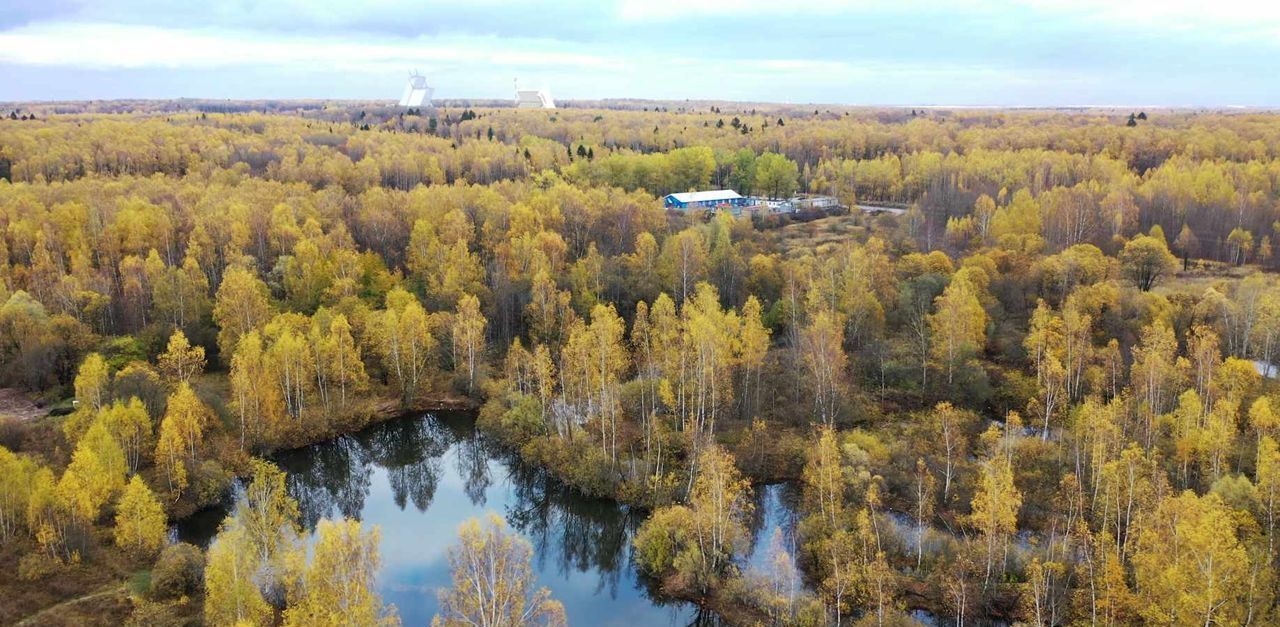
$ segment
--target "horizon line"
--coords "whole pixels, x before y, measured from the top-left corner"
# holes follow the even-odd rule
[[[693,103],[707,105],[748,105],[837,107],[855,109],[872,109],[876,108],[899,109],[912,108],[930,110],[968,109],[983,110],[1106,110],[1110,109],[1159,110],[1252,110],[1257,111],[1280,110],[1280,104],[1167,104],[1153,103],[1137,104],[1115,103],[1027,104],[950,104],[928,103],[850,103],[747,100],[729,100],[706,98],[671,99],[621,96],[596,98],[557,98],[558,108],[565,108],[574,103],[645,102],[659,104]],[[220,102],[224,103],[289,102],[312,103],[373,103],[396,107],[397,98],[272,97],[250,98],[229,98],[194,96],[174,96],[170,97],[119,97],[103,98],[0,100],[0,105],[49,105],[95,103],[160,102]],[[471,101],[505,101],[513,98],[497,96],[458,96],[432,99],[446,106],[452,103]]]

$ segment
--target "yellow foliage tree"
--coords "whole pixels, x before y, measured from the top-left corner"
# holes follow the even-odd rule
[[[104,506],[124,488],[127,469],[124,453],[100,420],[96,421],[77,446],[70,463],[58,483],[58,490],[62,498],[69,506],[79,521],[90,524],[96,521]]]
[[[438,343],[433,334],[433,323],[426,311],[414,296],[399,287],[387,293],[385,310],[379,314],[373,330],[377,351],[387,372],[406,403],[412,403],[421,393],[430,371],[428,365]]]
[[[1043,417],[1043,425],[1042,437],[1047,439],[1050,427],[1050,422],[1067,399],[1067,371],[1063,362],[1066,351],[1066,341],[1062,317],[1057,316],[1045,302],[1041,300],[1032,316],[1024,343],[1025,348],[1035,367],[1040,394],[1038,399]]]
[[[241,336],[263,325],[270,319],[271,311],[267,287],[252,270],[241,266],[233,266],[228,268],[219,287],[213,312],[213,317],[219,328],[218,343],[222,355],[228,356],[233,354]]]
[[[1181,494],[1162,498],[1138,534],[1136,548],[1132,561],[1141,616],[1151,623],[1176,625],[1185,624],[1244,624],[1249,588],[1246,579],[1250,569],[1250,558],[1237,535],[1237,516],[1215,493],[1200,497],[1189,490]]]
[[[451,335],[454,367],[455,371],[465,371],[467,378],[467,391],[472,391],[475,385],[477,372],[484,356],[484,344],[486,320],[480,309],[479,299],[472,295],[466,294],[459,299],[457,310],[454,316]]]
[[[942,468],[943,480],[943,503],[947,502],[957,472],[957,468],[968,456],[970,444],[970,433],[978,419],[974,413],[954,406],[950,403],[941,402],[928,415],[927,427]]]
[[[158,356],[157,360],[160,371],[169,382],[186,382],[203,372],[205,365],[205,351],[203,347],[191,345],[182,329],[176,329],[170,337],[165,352]]]
[[[1173,273],[1177,266],[1177,260],[1169,250],[1163,238],[1159,238],[1148,235],[1139,235],[1125,244],[1118,257],[1123,272],[1141,291],[1148,291],[1165,276]]]
[[[379,549],[379,530],[375,527],[364,533],[359,521],[345,519],[333,522],[327,519],[319,521],[311,560],[299,577],[290,584],[289,607],[284,614],[284,625],[292,627],[344,627],[350,625],[399,625],[399,620],[393,613],[386,613],[374,588],[376,572],[380,564]]]
[[[115,536],[116,545],[138,556],[153,556],[163,545],[167,536],[166,516],[160,503],[140,476],[134,475],[130,481],[117,505]]]
[[[843,396],[847,358],[843,347],[844,339],[844,323],[834,311],[822,310],[815,313],[801,335],[801,352],[808,376],[807,381],[811,388],[815,405],[815,412],[824,425],[831,426],[835,422]]]
[[[717,445],[706,446],[697,459],[697,474],[689,499],[696,518],[695,528],[699,544],[703,547],[702,556],[705,572],[717,575],[732,562],[735,556],[744,550],[749,537],[745,523],[753,508],[750,483],[742,477],[735,464],[732,454]]]
[[[1260,396],[1251,405],[1249,411],[1249,424],[1255,432],[1259,441],[1265,436],[1269,435],[1274,438],[1277,434],[1277,430],[1280,426],[1280,414],[1275,411],[1269,397]]]
[[[990,218],[990,232],[1000,246],[1008,250],[1030,255],[1038,253],[1044,246],[1044,239],[1041,233],[1042,223],[1040,205],[1027,189],[1019,189],[1013,196],[1009,203],[996,209]]]
[[[194,467],[204,431],[211,418],[211,413],[186,382],[182,382],[168,400],[167,411],[161,423],[155,456],[157,461],[165,470],[170,490],[179,495],[187,486],[188,466]]]
[[[1012,466],[1005,455],[995,455],[983,463],[979,485],[972,500],[970,522],[983,533],[986,555],[986,581],[989,583],[998,552],[1001,554],[1001,572],[1003,572],[1004,557],[1002,551],[1007,551],[1008,537],[1017,530],[1017,516],[1022,504],[1022,494],[1014,484]]]
[[[46,468],[38,468],[32,476],[27,504],[27,527],[35,537],[37,542],[52,558],[67,561],[74,560],[78,554],[68,543],[69,534],[76,521],[76,517],[72,504],[68,502],[59,484],[54,478],[53,472]]]
[[[312,347],[316,386],[325,410],[331,415],[337,410],[346,410],[353,398],[367,387],[368,381],[359,349],[352,334],[352,328],[346,316],[342,314],[330,315],[327,310],[320,310],[312,319],[308,339]]]
[[[696,451],[714,436],[717,419],[723,406],[733,400],[733,375],[736,358],[734,348],[736,331],[740,326],[736,313],[721,308],[717,290],[709,283],[698,283],[680,309],[680,336],[671,336],[674,345],[667,345],[671,351],[667,360],[666,377],[678,393],[675,407],[683,417],[686,429],[694,433]],[[661,319],[653,325],[656,331],[666,326],[667,313],[673,310],[670,301],[661,297],[655,301],[652,313]]]
[[[297,501],[287,493],[286,474],[272,463],[254,458],[251,462],[251,478],[245,490],[244,498],[237,503],[235,517],[238,525],[244,528],[248,542],[262,564],[276,564],[302,533],[298,525],[299,513]]]
[[[129,472],[136,472],[141,464],[143,454],[151,447],[152,431],[152,423],[144,405],[137,397],[131,397],[127,402],[115,401],[101,412],[98,418],[123,449],[128,465]]]
[[[1171,327],[1161,319],[1143,328],[1139,344],[1133,348],[1133,362],[1131,368],[1131,386],[1144,421],[1142,434],[1144,446],[1150,447],[1155,436],[1155,417],[1168,411],[1180,385],[1181,374],[1176,357],[1177,349],[1177,339]]]
[[[439,228],[431,220],[419,220],[415,222],[411,231],[406,263],[413,276],[426,288],[427,299],[432,307],[454,307],[465,294],[475,294],[484,289],[485,272],[481,259],[470,250],[468,237],[473,230],[467,217],[463,212],[455,210],[449,213],[445,218],[448,223]]]
[[[244,528],[234,523],[233,519],[219,533],[208,550],[205,572],[204,620],[211,625],[271,625],[272,609],[262,595],[256,580],[259,562]]]
[[[25,521],[37,465],[25,455],[16,454],[0,445],[0,543],[14,536]]]
[[[104,358],[99,353],[89,353],[82,362],[75,378],[74,384],[76,400],[81,408],[94,412],[99,411],[107,401],[109,376],[108,366]]]
[[[948,385],[953,384],[955,371],[984,346],[986,334],[987,315],[978,297],[979,291],[973,280],[971,270],[966,268],[956,272],[943,292],[935,301],[935,312],[928,320],[932,336],[931,350],[937,365],[946,371]]]
[[[1256,483],[1262,514],[1260,522],[1267,537],[1267,554],[1274,557],[1275,549],[1274,537],[1277,524],[1277,515],[1280,515],[1280,446],[1270,435],[1264,435],[1259,442],[1256,463]]]
[[[274,365],[265,356],[262,337],[258,330],[251,330],[240,338],[231,360],[230,381],[232,393],[232,403],[239,425],[240,448],[247,449],[256,445],[263,439],[269,425],[276,425],[283,419],[284,404],[280,387],[274,383],[277,379]]]
[[[571,326],[568,339],[561,352],[561,375],[564,399],[576,410],[577,415],[594,422],[599,428],[601,449],[608,452],[613,460],[617,461],[617,434],[621,411],[620,398],[620,380],[631,362],[624,341],[625,325],[612,306],[598,305],[592,310],[590,325],[578,320]]]
[[[532,547],[526,540],[507,530],[505,522],[495,514],[489,514],[484,521],[473,518],[459,526],[459,543],[450,549],[448,557],[452,571],[453,587],[440,591],[441,612],[432,620],[435,627],[526,625],[562,626],[567,624],[563,605],[552,598],[546,588],[534,589],[535,581],[531,566]]]
[[[770,343],[770,331],[762,322],[762,307],[755,295],[748,297],[742,309],[741,318],[742,327],[736,342],[737,359],[742,371],[742,403],[744,416],[755,417],[759,410],[761,385],[761,374]]]
[[[63,422],[62,429],[69,442],[74,443],[82,436],[108,401],[110,376],[108,364],[99,353],[89,353],[81,363],[74,381],[76,410]]]
[[[826,534],[832,533],[844,523],[845,515],[845,491],[847,481],[842,464],[842,458],[836,433],[832,427],[822,427],[815,446],[809,450],[809,457],[803,472],[804,494],[808,509],[816,516]]]

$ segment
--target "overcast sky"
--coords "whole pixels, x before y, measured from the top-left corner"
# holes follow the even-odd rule
[[[653,0],[325,0],[170,2],[159,0],[0,0],[0,100],[57,100],[115,98],[398,98],[409,69],[426,73],[439,98],[509,97],[514,77],[529,87],[546,86],[557,99],[614,97],[920,105],[1280,105],[1280,2],[1269,0]]]

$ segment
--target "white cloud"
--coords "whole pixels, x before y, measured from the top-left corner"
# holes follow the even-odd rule
[[[449,95],[505,94],[512,76],[551,85],[562,97],[707,97],[752,100],[873,102],[1077,103],[1084,99],[1274,103],[1278,93],[1271,60],[1280,44],[1280,5],[1242,0],[1079,0],[814,0],[789,4],[776,0],[477,0],[463,12],[445,13],[448,0],[371,0],[365,4],[324,0],[230,0],[211,4],[204,19],[192,18],[166,0],[71,0],[84,8],[0,31],[0,74],[0,98],[94,97],[209,89],[204,95],[237,94],[373,95],[387,80],[398,85],[407,69],[421,70]],[[85,70],[95,82],[72,91],[60,87]],[[192,80],[201,73],[220,76],[221,82]],[[343,76],[342,82],[324,82],[323,75]]]
[[[688,17],[707,17],[739,15],[790,15],[827,14],[863,10],[871,8],[898,5],[903,3],[890,3],[884,0],[811,0],[800,2],[789,2],[778,0],[619,0],[618,13],[622,18],[635,21],[656,20],[673,20]],[[912,4],[924,4],[919,0],[904,0]]]
[[[1053,16],[1077,19],[1086,22],[1112,25],[1147,31],[1173,30],[1198,33],[1209,38],[1234,39],[1273,39],[1280,36],[1280,3],[1273,0],[1126,0],[1017,0],[1018,4]]]
[[[365,67],[412,67],[432,64],[483,63],[516,67],[553,65],[568,67],[608,69],[622,67],[618,60],[596,55],[556,49],[554,42],[506,39],[501,41],[470,37],[417,38],[380,43],[359,42],[333,37],[268,37],[244,31],[177,29],[149,26],[91,23],[55,23],[33,25],[0,33],[0,62],[47,66],[72,66],[97,69],[181,68],[218,68],[242,66],[298,66],[354,68]]]
[[[1047,19],[1070,19],[1092,24],[1146,31],[1202,29],[1204,35],[1218,35],[1224,38],[1253,37],[1280,37],[1280,2],[1274,0],[1071,0],[800,0],[793,2],[774,0],[618,0],[618,16],[630,21],[674,21],[682,19],[740,16],[853,16],[875,14],[891,14],[901,16],[904,27],[909,27],[912,20],[929,20],[931,15],[977,13],[994,15],[1017,10],[1029,10]]]

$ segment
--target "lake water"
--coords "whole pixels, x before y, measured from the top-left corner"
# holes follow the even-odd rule
[[[664,597],[648,579],[639,574],[632,560],[632,538],[644,515],[611,501],[585,498],[539,470],[519,462],[513,455],[476,432],[471,414],[439,413],[398,418],[342,438],[275,456],[275,460],[288,474],[289,491],[298,501],[305,529],[312,530],[319,519],[346,516],[380,527],[382,567],[377,578],[382,601],[395,605],[405,625],[428,625],[438,609],[436,591],[451,584],[445,551],[456,541],[457,526],[468,519],[494,512],[533,544],[533,567],[540,586],[546,586],[564,605],[571,625],[683,625],[715,623],[717,618],[691,604]],[[782,529],[788,542],[794,534],[794,490],[785,486],[766,486],[757,493],[757,516],[752,520],[753,544],[747,564],[762,563],[776,529]],[[179,521],[174,531],[179,539],[206,547],[231,507],[230,503]]]

